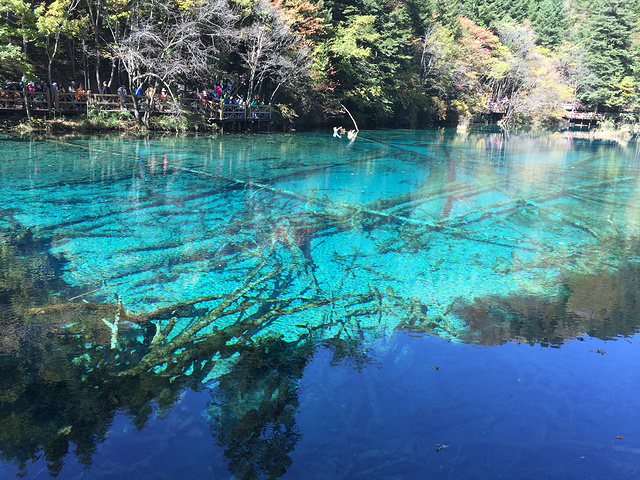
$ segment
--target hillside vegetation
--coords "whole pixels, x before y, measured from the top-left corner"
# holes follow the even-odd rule
[[[177,94],[179,83],[194,91],[227,85],[230,93],[279,105],[285,121],[308,125],[320,124],[346,106],[353,113],[361,127],[413,127],[436,122],[457,122],[472,119],[498,102],[506,112],[504,123],[557,123],[563,114],[562,104],[574,104],[586,109],[615,113],[618,122],[637,123],[640,40],[638,35],[639,1],[607,0],[331,0],[60,0],[50,1],[0,0],[0,74],[13,81],[34,79],[67,84],[73,80],[96,92],[105,81],[113,91],[123,84],[132,93],[139,84]]]

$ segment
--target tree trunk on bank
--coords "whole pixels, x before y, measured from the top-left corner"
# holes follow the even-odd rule
[[[24,103],[25,109],[26,114],[29,121],[31,120],[31,110],[29,102],[29,98],[27,94],[28,93],[26,85],[23,88]]]

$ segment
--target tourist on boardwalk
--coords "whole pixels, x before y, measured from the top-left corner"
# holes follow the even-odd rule
[[[166,88],[163,87],[161,90],[160,95],[160,100],[159,109],[160,111],[164,111],[164,108],[166,104],[167,98],[167,92]]]
[[[84,102],[86,98],[84,94],[86,93],[82,84],[81,84],[76,88],[75,93],[76,93],[75,98],[78,102]]]
[[[0,108],[14,108],[15,104],[24,109],[24,96],[21,91],[29,92],[29,106],[34,109],[44,109],[58,111],[84,110],[92,100],[96,100],[95,105],[97,109],[117,107],[122,111],[132,108],[127,97],[127,89],[121,83],[112,99],[105,97],[113,94],[108,81],[99,82],[95,93],[85,90],[82,84],[71,81],[66,85],[58,81],[50,84],[45,80],[29,80],[25,74],[19,83],[8,78],[0,82],[0,96],[3,100],[0,104]],[[237,92],[239,85],[224,79],[220,82],[213,82],[193,88],[183,84],[176,84],[176,94],[179,100],[181,91],[196,101],[184,103],[179,101],[172,109],[181,110],[190,110],[194,112],[208,114],[212,118],[217,118],[220,111],[221,121],[230,118],[244,120],[270,118],[270,110],[256,107],[265,105],[259,94],[253,94],[246,99]],[[156,92],[154,87],[139,83],[134,89],[132,100],[146,111],[166,112],[170,101],[170,87],[165,85]],[[19,93],[9,93],[13,90]],[[237,87],[229,90],[231,86]]]
[[[117,89],[117,93],[119,96],[120,101],[121,105],[121,108],[126,110],[127,109],[126,100],[127,91],[124,85],[122,85]]]
[[[142,101],[142,85],[138,85],[135,90],[134,92],[137,98],[137,102],[139,106],[140,105]]]

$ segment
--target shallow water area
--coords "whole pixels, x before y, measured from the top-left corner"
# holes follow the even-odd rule
[[[1,209],[0,236],[0,369],[0,442],[5,476],[76,478],[486,478],[630,478],[638,475],[638,392],[634,372],[638,326],[639,251],[638,152],[636,145],[573,139],[569,134],[507,135],[496,131],[363,131],[354,142],[322,133],[180,138],[132,139],[117,137],[0,138]]]

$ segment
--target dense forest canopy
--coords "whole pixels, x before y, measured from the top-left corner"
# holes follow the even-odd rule
[[[140,84],[175,92],[181,83],[194,90],[225,83],[246,99],[256,97],[280,106],[286,116],[307,122],[318,121],[338,111],[342,102],[367,126],[413,126],[435,121],[457,121],[475,116],[497,102],[506,104],[506,121],[553,123],[563,116],[562,105],[578,102],[585,108],[619,112],[628,123],[637,121],[640,42],[638,35],[639,1],[603,0],[259,0],[0,0],[0,74],[8,78],[39,78],[51,82],[82,82],[87,90],[98,91],[104,80],[113,88],[124,84],[132,91]]]

